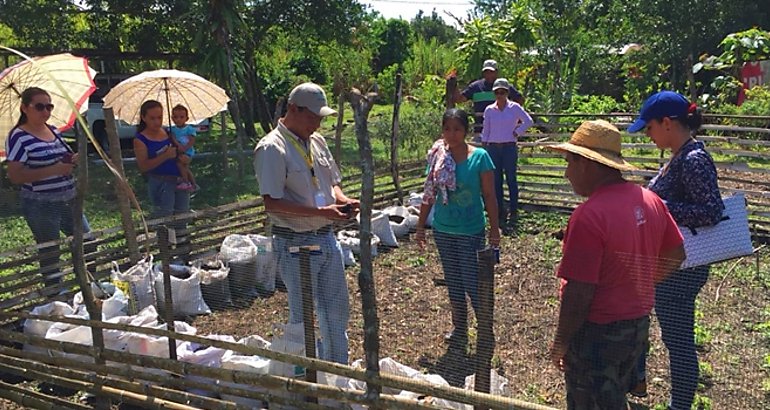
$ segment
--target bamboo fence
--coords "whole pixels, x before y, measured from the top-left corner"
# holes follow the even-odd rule
[[[327,386],[302,380],[206,367],[159,357],[145,356],[107,349],[100,345],[90,346],[54,341],[22,334],[20,325],[24,319],[38,319],[90,327],[96,335],[106,330],[116,330],[196,343],[286,362],[313,370],[364,381],[374,386],[418,392],[423,395],[492,409],[542,409],[546,407],[502,397],[450,387],[440,387],[390,375],[244,345],[162,330],[74,318],[30,315],[28,309],[51,301],[69,299],[80,286],[73,269],[70,250],[72,237],[39,246],[25,246],[0,253],[0,270],[9,272],[0,278],[0,322],[5,331],[0,332],[0,371],[87,392],[117,402],[123,401],[149,408],[198,408],[227,409],[244,408],[238,404],[190,392],[196,389],[306,408],[330,408],[326,405],[293,400],[281,392],[383,408],[414,409],[434,407],[419,400],[409,400],[378,391],[368,392]],[[124,269],[136,261],[144,246],[152,253],[158,254],[159,244],[156,228],[175,222],[186,222],[186,228],[176,233],[188,238],[187,245],[169,249],[169,257],[184,256],[188,259],[204,258],[215,254],[226,236],[235,233],[266,233],[265,214],[261,199],[254,199],[150,221],[150,231],[145,234],[137,223],[93,232],[95,249],[84,255],[86,266],[96,280],[108,278],[112,261]],[[770,241],[770,161],[767,148],[770,144],[770,128],[709,125],[700,137],[717,158],[721,189],[727,194],[740,191],[746,194],[753,232],[757,243]],[[563,177],[565,166],[559,155],[541,148],[567,139],[580,120],[581,115],[536,115],[558,120],[562,123],[541,123],[520,138],[519,182],[521,203],[524,209],[569,212],[583,200],[575,195]],[[421,191],[424,163],[412,162],[363,171],[374,174],[371,191],[373,207],[377,208],[401,201],[405,192]],[[641,183],[653,176],[666,157],[643,136],[624,135],[624,146],[628,159],[641,169],[627,174],[629,179]],[[84,405],[44,394],[23,386],[0,383],[0,396],[30,408],[91,408]],[[39,247],[54,244],[62,248],[63,258],[59,265],[66,277],[61,284],[46,288],[41,287],[37,265]],[[361,192],[362,175],[347,177],[346,193]],[[18,348],[23,343],[58,353],[48,355],[24,351]],[[604,115],[623,127],[633,116],[626,114]],[[126,241],[125,232],[139,232],[134,241]],[[206,383],[207,379],[237,384]],[[575,122],[563,123],[574,117]],[[269,390],[250,388],[256,386]]]

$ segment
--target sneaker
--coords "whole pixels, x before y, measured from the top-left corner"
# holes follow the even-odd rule
[[[189,191],[194,189],[194,187],[191,183],[184,181],[183,181],[176,186],[176,189],[179,190]]]
[[[637,383],[630,388],[628,392],[630,395],[639,398],[643,398],[648,396],[646,381],[647,380],[643,379]]]

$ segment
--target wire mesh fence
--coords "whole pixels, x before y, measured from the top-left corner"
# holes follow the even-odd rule
[[[37,246],[28,246],[3,252],[0,307],[7,332],[2,332],[1,371],[58,387],[36,391],[31,384],[2,384],[2,396],[29,407],[81,408],[94,402],[81,402],[76,391],[142,407],[249,408],[336,408],[374,405],[390,408],[467,408],[567,407],[564,374],[552,364],[551,351],[560,312],[560,283],[553,275],[562,257],[563,216],[535,211],[547,207],[570,209],[583,200],[573,195],[563,175],[564,163],[551,161],[546,164],[521,163],[521,210],[515,231],[502,238],[498,247],[490,246],[489,228],[467,234],[428,225],[424,240],[415,240],[416,230],[432,223],[430,213],[420,222],[424,164],[406,164],[401,167],[402,189],[415,194],[397,204],[395,189],[386,177],[376,181],[369,238],[354,217],[306,230],[269,222],[261,198],[153,221],[147,234],[139,233],[137,249],[127,249],[121,228],[95,232],[84,257],[95,284],[91,292],[100,299],[101,320],[93,320],[78,291],[67,240],[59,241],[61,281],[42,286]],[[767,251],[760,248],[753,256],[714,264],[709,275],[698,271],[673,286],[670,293],[701,290],[693,308],[693,343],[698,354],[695,403],[702,408],[765,408],[767,404],[767,312],[768,298]],[[675,332],[668,341],[661,338],[661,308],[656,306],[651,316],[644,378],[647,397],[626,396],[639,409],[664,404],[671,398],[670,351],[690,342]],[[762,188],[751,174],[726,173],[724,188],[746,191],[754,234],[766,215]],[[617,257],[619,269],[647,274],[637,287],[650,290],[659,259]],[[366,372],[369,354],[363,343],[367,332],[377,332],[379,375]],[[359,287],[362,252],[373,255],[372,288]],[[365,308],[376,308],[377,328],[364,326]],[[650,296],[641,290],[619,304],[626,307]],[[362,306],[362,293],[373,292],[377,306]],[[546,155],[523,145],[523,158]],[[642,382],[641,367],[635,360],[631,376]],[[589,362],[599,363],[611,350],[600,350]],[[644,173],[628,175],[629,179],[643,184]],[[103,346],[94,340],[94,328],[103,336]],[[352,181],[345,192],[356,192],[360,186]],[[378,401],[366,394],[378,386]],[[755,246],[761,247],[762,235],[755,235]],[[590,328],[588,337],[605,329]],[[370,239],[369,251],[361,241]]]

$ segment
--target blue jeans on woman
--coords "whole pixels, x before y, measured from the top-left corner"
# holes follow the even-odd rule
[[[694,336],[694,323],[695,301],[698,294],[707,281],[709,273],[709,265],[675,271],[664,281],[657,285],[655,291],[655,311],[660,325],[662,339],[669,352],[671,380],[671,393],[670,410],[689,410],[693,402],[699,374],[699,369]],[[640,358],[637,367],[637,375],[638,381],[644,380],[646,376],[646,352]]]
[[[70,236],[74,234],[73,200],[61,201],[51,201],[35,199],[23,198],[21,200],[23,214],[37,244],[48,242],[60,239],[60,233]],[[56,266],[59,262],[61,253],[60,246],[57,244],[39,248],[39,256],[40,271],[43,276],[45,285],[50,286],[57,284],[61,281],[60,269]],[[85,215],[81,215],[81,219],[85,233],[90,232],[90,227]],[[91,235],[86,235],[87,240]]]
[[[167,217],[177,213],[182,213],[190,210],[190,192],[175,189],[178,183],[173,177],[169,178],[162,176],[148,175],[148,191],[149,197],[153,205],[153,210],[150,217],[155,218]]]
[[[319,324],[322,348],[317,355],[324,360],[348,364],[348,337],[346,332],[349,318],[349,297],[342,256],[342,251],[333,233],[329,231],[324,233],[295,233],[287,237],[276,234],[273,238],[273,251],[277,252],[280,273],[287,290],[289,309],[289,324],[303,323],[302,290],[300,271],[300,253],[292,253],[289,248],[313,245],[319,245],[321,250],[310,254],[310,270],[314,301]]]
[[[499,213],[504,217],[503,176],[508,187],[509,195],[509,212],[515,217],[518,207],[517,160],[518,162],[518,147],[514,142],[507,144],[485,144],[485,148],[489,154],[495,167],[495,188]]]
[[[464,339],[467,334],[467,306],[466,295],[470,297],[473,308],[477,313],[478,305],[478,261],[477,252],[485,247],[485,238],[484,231],[473,235],[452,234],[434,230],[434,237],[444,272],[451,306],[454,329],[453,335]]]

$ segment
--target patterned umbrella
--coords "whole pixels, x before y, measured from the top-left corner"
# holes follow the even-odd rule
[[[179,103],[188,109],[190,123],[197,123],[217,113],[226,109],[226,105],[230,99],[222,88],[195,74],[188,72],[176,70],[156,70],[142,73],[124,80],[112,89],[104,98],[104,108],[113,108],[114,116],[130,124],[137,124],[140,119],[140,108],[143,102],[150,100],[156,100],[162,103],[166,108],[163,123],[171,124],[169,116],[171,109]]]
[[[20,94],[29,87],[38,87],[47,91],[51,96],[52,102],[55,106],[48,123],[63,131],[72,127],[76,119],[76,114],[65,97],[51,77],[56,78],[66,91],[80,113],[88,109],[87,99],[96,89],[93,79],[97,71],[89,67],[86,59],[66,53],[32,58],[32,61],[26,59],[6,69],[0,73],[0,157],[5,158],[5,144],[8,134],[19,118]]]

